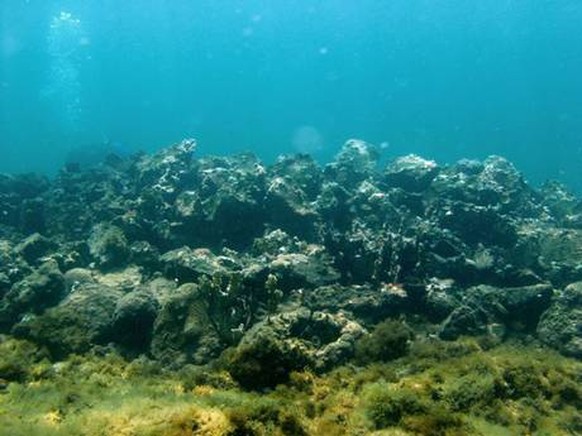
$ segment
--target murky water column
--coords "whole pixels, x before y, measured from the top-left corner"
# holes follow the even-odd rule
[[[47,98],[58,124],[58,130],[65,134],[74,135],[82,129],[82,122],[83,108],[81,94],[80,69],[85,57],[85,48],[89,43],[89,39],[85,33],[80,19],[68,12],[61,12],[52,18],[47,37],[47,48],[50,59],[50,69],[44,94]]]

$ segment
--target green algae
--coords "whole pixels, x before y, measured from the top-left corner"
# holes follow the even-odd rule
[[[363,434],[424,435],[484,435],[493,434],[574,435],[582,432],[582,362],[562,356],[553,351],[535,346],[508,343],[488,349],[481,349],[476,340],[462,339],[452,344],[438,341],[412,344],[409,354],[395,360],[364,366],[346,365],[323,375],[301,370],[292,371],[283,384],[264,392],[251,392],[241,389],[225,369],[188,365],[177,371],[168,371],[156,362],[141,358],[128,362],[118,355],[106,350],[100,355],[72,356],[61,362],[49,362],[44,353],[28,342],[6,339],[0,343],[0,373],[4,386],[0,393],[0,428],[12,435],[94,435],[103,434],[138,435],[359,435]]]
[[[365,363],[391,360],[403,356],[407,351],[409,342],[413,337],[413,331],[402,322],[395,320],[387,320],[376,325],[371,334],[363,337],[357,341],[355,350],[357,359],[359,363]]]

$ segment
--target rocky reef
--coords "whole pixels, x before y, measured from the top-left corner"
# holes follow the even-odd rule
[[[582,356],[582,201],[555,181],[535,190],[508,160],[493,155],[481,162],[465,160],[443,166],[415,155],[399,157],[380,169],[378,149],[360,140],[348,140],[332,163],[322,166],[306,155],[285,156],[268,166],[249,154],[225,157],[197,157],[196,142],[190,138],[157,153],[126,158],[111,156],[98,166],[85,169],[70,164],[52,180],[36,175],[0,176],[0,346],[13,351],[0,355],[0,389],[5,393],[42,376],[18,365],[14,352],[53,375],[61,361],[120,357],[119,366],[155,367],[181,380],[186,367],[206,372],[199,385],[261,393],[289,389],[313,406],[300,418],[256,410],[257,418],[197,408],[193,414],[216,423],[216,432],[155,433],[151,434],[349,434],[349,423],[318,421],[328,433],[299,421],[325,416],[313,392],[318,383],[336,386],[338,374],[353,372],[355,367],[375,368],[382,375],[344,386],[353,395],[362,395],[368,431],[399,425],[412,434],[479,434],[479,425],[471,427],[460,415],[509,399],[517,401],[515,390],[527,391],[525,363],[519,360],[515,374],[498,374],[491,359],[485,361],[487,392],[469,392],[461,380],[426,369],[421,388],[401,376],[387,376],[380,367],[409,359],[412,352],[434,365],[436,350],[454,351],[471,336],[470,363],[478,368],[474,354],[515,347],[554,350],[573,366]],[[560,404],[545,404],[547,414],[582,405],[582,391],[564,374],[560,379],[569,393],[547,393]],[[568,421],[572,431],[582,431],[582,416],[577,414]],[[494,424],[534,429],[504,414],[508,421]],[[443,431],[426,433],[426,425]]]

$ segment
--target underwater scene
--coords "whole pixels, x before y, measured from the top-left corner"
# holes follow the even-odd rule
[[[319,436],[352,435],[433,436],[578,435],[582,433],[582,36],[582,3],[567,0],[470,2],[461,0],[324,1],[2,0],[0,7],[0,436],[91,435]]]

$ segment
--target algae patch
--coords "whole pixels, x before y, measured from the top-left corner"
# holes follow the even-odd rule
[[[260,392],[244,392],[225,372],[207,367],[188,366],[178,371],[167,371],[156,363],[143,358],[128,362],[116,354],[73,356],[62,362],[51,363],[33,350],[33,344],[6,338],[0,345],[0,376],[5,384],[0,395],[0,424],[5,434],[86,435],[319,435],[339,434],[468,435],[511,434],[578,434],[582,429],[582,363],[545,349],[516,344],[507,344],[483,351],[474,340],[463,339],[454,343],[441,342],[412,345],[408,355],[392,361],[361,367],[346,365],[323,375],[300,371],[291,373],[287,382],[271,390]],[[16,372],[13,368],[15,359],[22,365]]]

